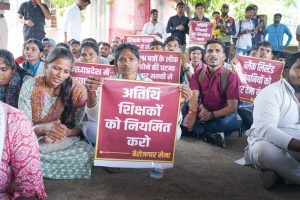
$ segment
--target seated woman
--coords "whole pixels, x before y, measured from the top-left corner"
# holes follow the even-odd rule
[[[116,53],[115,61],[116,73],[112,78],[121,79],[135,80],[142,81],[153,81],[146,77],[139,73],[138,74],[140,63],[139,50],[137,46],[129,44],[122,44],[117,48]],[[96,140],[97,126],[98,112],[99,102],[97,98],[96,92],[98,92],[98,88],[102,84],[100,79],[91,77],[86,80],[86,85],[88,92],[88,98],[86,108],[87,121],[84,122],[84,126],[83,130],[84,134],[90,143],[95,144]],[[191,98],[192,94],[191,90],[185,85],[181,85],[179,88],[182,94],[183,100],[182,98],[182,103],[187,102]],[[180,139],[181,132],[177,134],[177,138]],[[181,131],[180,127],[178,130]]]
[[[150,81],[152,80],[138,73],[141,62],[140,63],[139,51],[138,47],[134,45],[128,44],[122,44],[117,48],[116,53],[115,59],[116,75],[111,78],[122,79],[134,80],[143,81]],[[97,127],[99,102],[96,96],[96,92],[102,84],[101,80],[97,78],[89,78],[86,80],[86,84],[88,91],[88,99],[87,103],[86,108],[87,121],[84,122],[84,126],[83,131],[87,139],[90,143],[95,144],[96,142]],[[182,95],[182,103],[186,102],[190,99],[192,95],[192,91],[185,85],[180,85],[179,89]],[[177,139],[179,139],[181,135],[181,130],[179,126],[177,134]],[[116,172],[115,168],[111,168],[113,169],[108,172]],[[180,117],[180,121],[178,124],[182,123]]]
[[[21,197],[29,197],[38,196],[39,199],[46,199],[47,197],[44,188],[41,166],[40,165],[40,156],[38,143],[30,124],[23,112],[3,103],[0,100],[0,174],[0,199],[15,199]]]
[[[41,157],[43,173],[43,177],[58,179],[89,179],[91,174],[93,150],[86,142],[78,140],[82,133],[80,122],[84,111],[84,107],[87,99],[86,88],[71,78],[70,73],[74,60],[72,53],[66,48],[59,47],[52,50],[45,61],[45,75],[27,80],[23,85],[20,93],[19,102],[19,108],[23,110],[34,126],[34,130],[39,139],[41,151]]]
[[[22,68],[28,72],[30,74],[35,77],[39,76],[44,75],[44,63],[41,58],[42,58],[43,54],[43,48],[44,50],[43,44],[38,40],[33,38],[28,40],[23,44],[23,53],[24,59],[22,65],[21,63],[21,68]]]
[[[23,78],[27,75],[28,75],[26,71],[20,68],[18,64],[16,63],[12,53],[6,50],[2,49],[0,49],[0,100],[5,103],[17,108],[20,90],[23,82]]]
[[[99,50],[97,45],[98,44],[91,41],[85,41],[84,43],[83,41],[80,47],[80,57],[78,61],[78,62],[89,63],[105,64],[109,64],[108,60],[99,56]]]

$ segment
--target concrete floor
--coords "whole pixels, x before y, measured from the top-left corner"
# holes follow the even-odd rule
[[[246,137],[240,138],[236,135],[227,138],[227,147],[224,149],[207,144],[196,138],[184,137],[178,142],[175,156],[176,158],[174,168],[166,170],[163,179],[159,180],[149,178],[149,170],[145,169],[122,169],[119,174],[110,174],[100,167],[93,167],[91,180],[45,180],[46,190],[51,200],[61,200],[70,199],[74,200],[85,199],[97,200],[104,199],[132,200],[139,199],[153,199],[157,200],[168,199],[199,199],[206,200],[217,199],[240,200],[245,199],[249,200],[253,199],[266,200],[300,200],[300,186],[292,185],[279,186],[271,191],[265,190],[262,186],[259,171],[250,167],[246,167],[235,164],[234,161],[240,158],[243,153],[243,149],[246,145]]]

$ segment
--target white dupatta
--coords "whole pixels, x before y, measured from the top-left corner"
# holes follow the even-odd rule
[[[0,104],[0,165],[2,160],[2,155],[3,151],[5,138],[6,134],[6,123],[7,125],[6,113],[5,109],[1,101]]]

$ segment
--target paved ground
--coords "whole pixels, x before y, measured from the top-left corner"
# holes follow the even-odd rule
[[[176,153],[176,159],[174,168],[166,171],[163,179],[159,180],[149,178],[149,171],[145,169],[122,169],[119,174],[109,174],[100,167],[93,167],[91,180],[69,180],[65,181],[59,180],[45,180],[46,190],[50,199],[58,200],[69,199],[75,200],[84,199],[98,200],[99,199],[116,199],[120,200],[151,199],[159,200],[166,199],[200,199],[204,200],[219,199],[237,200],[245,199],[249,200],[253,199],[266,200],[300,200],[300,186],[292,185],[284,186],[280,186],[271,191],[263,189],[260,177],[258,171],[250,167],[239,166],[233,162],[241,157],[243,149],[246,143],[246,137],[240,138],[236,135],[232,135],[227,141],[227,148],[223,149],[205,143],[196,138],[184,137],[178,142]]]

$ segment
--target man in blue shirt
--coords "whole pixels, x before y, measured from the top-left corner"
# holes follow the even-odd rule
[[[290,43],[292,39],[292,35],[288,27],[284,24],[280,23],[282,16],[280,13],[278,13],[274,15],[274,23],[268,26],[266,30],[266,34],[264,38],[265,40],[267,35],[268,35],[268,41],[272,44],[272,48],[275,56],[280,52],[283,50],[286,50]],[[283,39],[285,33],[288,37],[288,39],[285,45],[283,47]]]

